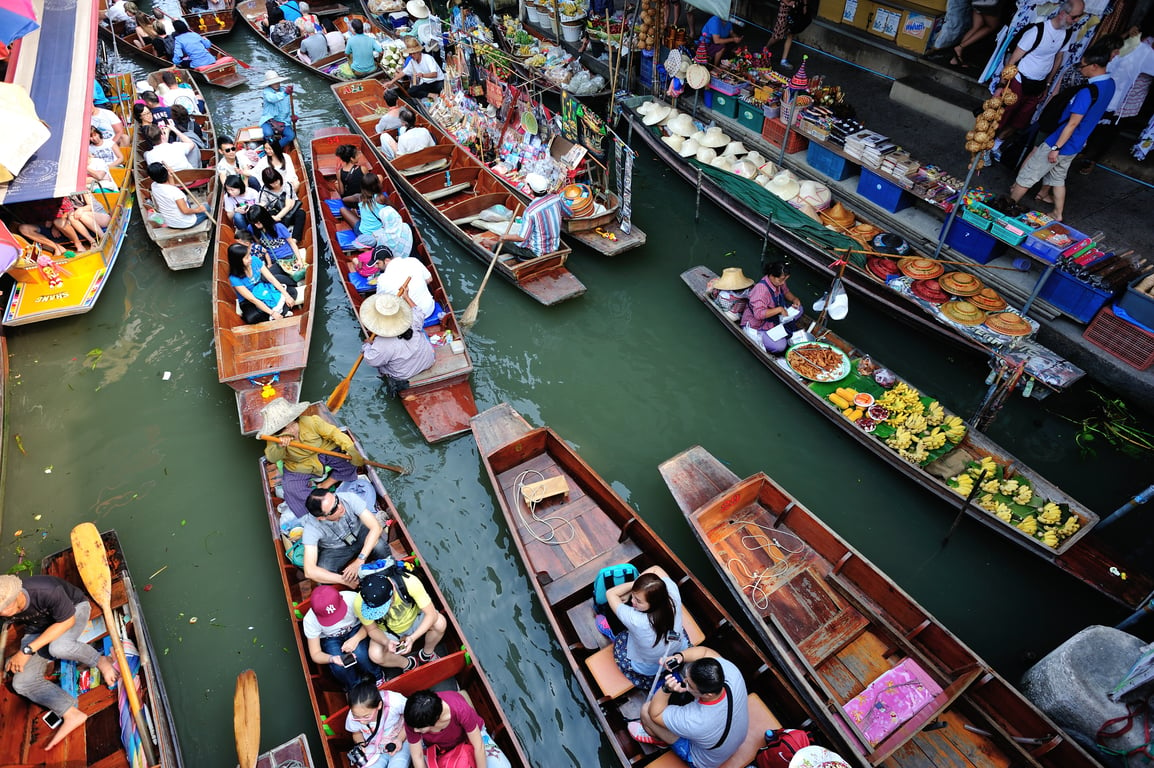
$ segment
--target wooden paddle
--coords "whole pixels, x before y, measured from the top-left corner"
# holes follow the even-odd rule
[[[335,414],[343,406],[348,394],[352,379],[364,358],[364,352],[362,351],[347,375],[333,390],[326,401],[326,405],[330,412]],[[404,296],[411,278],[406,278],[397,293],[398,296]],[[369,344],[376,338],[376,334],[370,334],[367,340]]]
[[[463,332],[470,331],[477,321],[478,317],[480,299],[495,266],[498,262],[505,243],[503,238],[498,244],[490,264],[484,276],[481,284],[475,296],[459,319],[458,324]],[[519,203],[506,229],[505,236],[509,234],[524,205]]]
[[[120,684],[124,686],[148,765],[153,765],[157,763],[133,679],[111,609],[111,575],[105,547],[99,532],[93,523],[81,523],[72,529],[71,538],[75,563],[86,589],[102,610],[120,672]]]
[[[234,731],[239,768],[255,768],[259,756],[260,722],[259,689],[254,670],[248,669],[238,675],[234,697]]]
[[[313,447],[297,441],[291,441],[288,446],[320,454],[327,455],[339,458],[352,459],[349,455],[341,452],[318,448]],[[390,470],[400,474],[407,474],[408,470],[400,466],[381,463],[366,459],[365,462],[370,465],[378,468]],[[275,436],[265,435],[259,435],[258,438],[269,442],[279,443],[281,438]]]

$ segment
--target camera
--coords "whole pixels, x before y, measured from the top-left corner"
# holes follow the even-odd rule
[[[346,753],[351,768],[361,768],[367,764],[367,758],[361,745],[356,745]]]
[[[682,671],[684,667],[684,662],[675,660],[671,658],[666,661],[666,668],[669,674],[680,684],[684,684],[684,679],[682,675]]]

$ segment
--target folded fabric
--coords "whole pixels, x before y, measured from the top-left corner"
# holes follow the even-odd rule
[[[888,735],[908,721],[943,691],[913,659],[906,658],[872,682],[855,698],[843,705],[844,710],[863,733],[872,746],[876,746]]]

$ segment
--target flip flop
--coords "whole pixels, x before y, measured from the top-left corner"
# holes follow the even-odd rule
[[[1052,197],[1044,197],[1040,194],[1035,195],[1035,199],[1040,202],[1051,205],[1055,202]]]

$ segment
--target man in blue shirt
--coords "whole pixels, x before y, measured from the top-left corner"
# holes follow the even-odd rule
[[[717,66],[731,45],[740,43],[743,37],[734,33],[734,23],[723,19],[715,15],[711,17],[702,28],[702,35],[705,39],[707,53],[713,66]]]
[[[349,66],[355,78],[367,77],[377,70],[377,59],[382,51],[380,44],[373,38],[365,34],[363,22],[359,19],[353,19],[350,24],[351,34],[346,45],[345,52],[349,57]]]
[[[272,141],[279,128],[281,132],[280,145],[285,148],[292,143],[295,137],[290,97],[293,92],[293,85],[282,86],[286,79],[273,70],[267,70],[264,77],[262,95],[263,104],[260,123],[265,139]]]
[[[1063,110],[1058,127],[1035,148],[1021,168],[1010,190],[1010,197],[1018,202],[1033,185],[1042,180],[1044,185],[1038,197],[1047,203],[1044,194],[1048,186],[1051,190],[1054,209],[1052,216],[1058,220],[1062,220],[1066,192],[1065,179],[1074,158],[1084,147],[1091,133],[1104,114],[1114,95],[1115,83],[1108,75],[1106,68],[1112,53],[1107,45],[1097,44],[1090,47],[1084,54],[1079,65],[1080,72],[1087,78],[1087,85],[1078,90]]]

